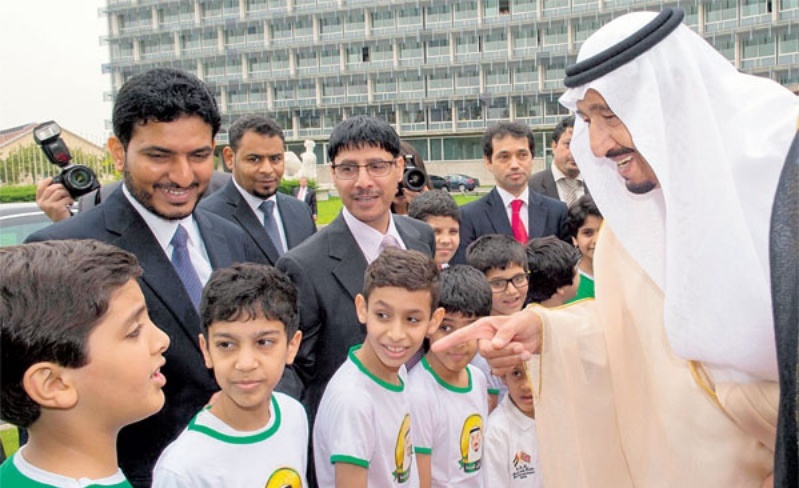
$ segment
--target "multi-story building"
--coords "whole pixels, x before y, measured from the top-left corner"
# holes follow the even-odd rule
[[[225,126],[242,114],[255,112],[268,113],[285,129],[290,147],[298,148],[304,139],[315,139],[318,163],[325,162],[325,140],[336,123],[354,114],[370,114],[385,118],[431,162],[476,162],[482,158],[480,135],[491,123],[506,119],[522,120],[537,132],[537,158],[544,160],[549,150],[548,132],[567,112],[558,104],[566,65],[573,63],[581,43],[604,23],[629,11],[679,6],[686,11],[685,23],[702,35],[740,69],[771,78],[799,91],[799,0],[640,1],[632,0],[108,0],[105,12],[108,17],[110,61],[103,69],[112,75],[111,97],[131,75],[154,66],[173,66],[191,71],[206,81],[216,93],[224,118],[220,144],[226,143]]]

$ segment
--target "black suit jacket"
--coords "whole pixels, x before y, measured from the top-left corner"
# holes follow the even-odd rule
[[[221,190],[202,200],[200,208],[207,210],[241,227],[249,237],[252,242],[261,252],[264,258],[268,263],[273,265],[278,261],[279,255],[261,222],[235,186],[231,179]],[[278,192],[276,198],[289,250],[295,247],[316,232],[316,226],[307,206],[296,199]]]
[[[327,382],[344,361],[351,346],[362,343],[365,337],[365,328],[358,320],[355,310],[354,297],[362,291],[367,263],[359,246],[344,220],[341,214],[335,220],[301,245],[282,256],[276,267],[287,273],[299,290],[300,328],[303,333],[302,343],[294,365],[305,386],[303,402],[313,418]],[[407,248],[420,251],[432,257],[435,251],[435,239],[431,228],[423,222],[401,216],[393,215],[395,224]]]
[[[118,455],[121,468],[134,486],[150,486],[152,468],[161,452],[180,432],[218,389],[211,371],[205,367],[198,342],[198,335],[201,331],[200,318],[171,263],[148,226],[119,188],[97,207],[45,228],[31,235],[26,241],[74,239],[96,239],[119,247],[136,255],[144,271],[139,282],[145,298],[150,318],[169,336],[171,343],[165,354],[166,363],[162,370],[168,381],[164,389],[166,400],[164,408],[153,416],[122,429],[118,439]],[[193,214],[201,233],[212,268],[226,267],[238,262],[262,260],[239,228],[219,217],[197,208]]]
[[[450,264],[465,264],[465,251],[469,244],[482,235],[491,234],[501,234],[513,236],[511,224],[499,193],[496,188],[480,199],[465,205],[461,208],[460,245]],[[540,237],[554,235],[565,241],[570,242],[566,223],[567,211],[565,203],[533,192],[529,192],[528,213],[528,238]]]
[[[530,191],[538,193],[554,199],[559,200],[560,198],[558,191],[556,182],[552,173],[551,168],[548,168],[536,173],[530,178],[529,185]],[[588,188],[584,185],[585,194],[590,194]]]
[[[315,217],[318,213],[317,208],[317,198],[315,190],[307,186],[305,196],[303,201],[310,207],[312,213]],[[295,187],[292,191],[292,195],[296,198],[299,193],[300,187]]]

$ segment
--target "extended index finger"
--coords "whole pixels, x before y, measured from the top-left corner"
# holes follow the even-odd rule
[[[495,330],[488,321],[480,320],[454,332],[432,343],[431,348],[434,352],[440,352],[445,350],[476,339],[484,339],[491,340],[495,335]]]

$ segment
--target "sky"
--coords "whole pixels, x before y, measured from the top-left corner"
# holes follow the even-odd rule
[[[105,5],[105,0],[0,0],[0,130],[30,123],[54,120],[64,128],[96,143],[103,144],[110,132],[105,130],[105,121],[110,120],[111,104],[103,101],[103,93],[111,91],[110,76],[101,74],[101,64],[108,61],[108,46],[99,39],[107,33],[107,19],[98,13]]]

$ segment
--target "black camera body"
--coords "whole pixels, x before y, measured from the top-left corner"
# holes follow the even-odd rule
[[[100,188],[100,184],[95,174],[89,167],[70,163],[72,157],[66,144],[60,136],[61,130],[57,123],[53,121],[49,121],[34,128],[33,133],[34,139],[41,148],[50,162],[60,167],[63,171],[54,177],[52,184],[61,184],[66,188],[70,195],[74,199]]]
[[[426,175],[422,170],[415,166],[413,154],[407,154],[402,156],[405,161],[402,179],[399,185],[397,196],[402,195],[404,189],[415,192],[420,192],[424,187],[426,183]]]

